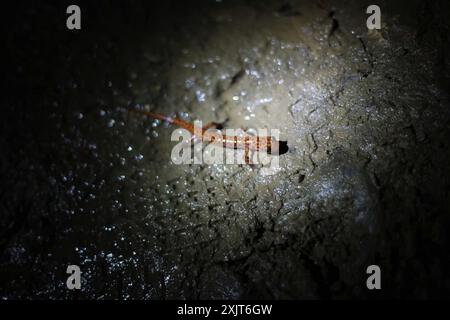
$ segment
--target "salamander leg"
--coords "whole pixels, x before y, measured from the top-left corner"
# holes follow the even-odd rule
[[[211,122],[209,123],[202,127],[204,128],[201,128],[205,131],[211,128],[218,129],[219,129],[220,124],[216,122]]]
[[[245,153],[244,155],[245,163],[251,165],[253,164],[251,160],[250,151],[248,148],[245,148]]]
[[[251,136],[257,136],[258,134],[258,133],[254,128],[250,128],[246,127],[244,128],[243,129],[244,133]]]
[[[228,121],[228,119],[226,119],[226,120],[220,123],[218,122],[211,122],[202,127],[204,131],[205,131],[211,128],[214,128],[219,130],[223,129],[225,125]]]

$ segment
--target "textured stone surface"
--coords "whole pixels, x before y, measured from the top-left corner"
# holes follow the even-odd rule
[[[194,8],[171,1],[160,7],[138,4],[120,9],[106,2],[83,8],[83,30],[74,34],[67,31],[60,15],[64,8],[44,5],[33,8],[15,8],[11,14],[12,31],[6,40],[11,65],[6,74],[11,95],[1,97],[5,116],[1,116],[1,190],[0,295],[4,298],[123,298],[148,299],[195,298],[262,298],[447,297],[450,289],[448,245],[449,209],[449,81],[447,2],[407,1],[393,5],[381,0],[382,30],[369,32],[365,24],[367,3],[355,1],[266,1],[206,2]],[[177,114],[187,120],[227,121],[228,128],[279,128],[291,151],[280,157],[281,171],[267,176],[261,168],[233,165],[172,165],[170,161],[172,127],[125,112],[126,108],[140,105],[164,114]],[[383,291],[373,294],[365,288],[367,265],[379,264],[383,273]],[[67,264],[79,264],[83,273],[82,290],[75,294],[65,288]]]

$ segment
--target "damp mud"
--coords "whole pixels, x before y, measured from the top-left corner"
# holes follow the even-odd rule
[[[367,30],[365,1],[204,1],[196,5],[168,1],[159,6],[134,2],[128,8],[101,1],[95,5],[82,5],[83,28],[73,34],[64,27],[64,8],[50,4],[15,9],[11,14],[12,31],[6,38],[10,66],[6,73],[10,95],[3,96],[0,138],[1,209],[0,290],[1,298],[112,299],[227,299],[428,298],[448,296],[450,289],[448,244],[450,183],[449,73],[448,2],[401,1],[396,4],[381,0],[382,29]],[[289,151],[279,157],[279,167],[218,164],[175,165],[171,161],[173,125],[127,112],[128,108],[140,108],[187,120],[224,122],[228,128],[280,129],[280,138],[288,143]],[[366,290],[367,265],[380,265],[384,289],[378,292]],[[75,292],[66,289],[67,265],[80,265],[83,287]]]

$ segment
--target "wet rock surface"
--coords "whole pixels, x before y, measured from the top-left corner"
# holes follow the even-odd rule
[[[82,6],[83,30],[70,33],[65,27],[65,7],[52,5],[20,6],[11,10],[11,32],[6,38],[9,67],[6,72],[9,94],[2,96],[0,173],[1,177],[0,297],[4,298],[158,299],[319,298],[427,298],[448,296],[450,290],[448,245],[449,209],[449,79],[447,2],[400,2],[395,5],[383,1],[378,3],[382,10],[382,30],[367,31],[367,3],[360,1],[285,1],[204,1],[200,7],[171,1],[159,6],[134,2],[130,7],[103,2]],[[290,151],[279,158],[281,170],[235,165],[175,165],[170,162],[172,126],[126,112],[129,107],[140,107],[192,121],[226,121],[227,128],[278,128]],[[366,289],[366,267],[373,264],[381,266],[383,290],[374,293]],[[66,269],[70,263],[81,266],[83,288],[75,293],[66,289]]]

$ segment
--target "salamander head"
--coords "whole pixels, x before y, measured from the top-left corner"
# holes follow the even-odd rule
[[[289,148],[287,144],[287,141],[279,141],[276,139],[272,137],[271,140],[271,148],[267,150],[267,153],[270,154],[277,155],[281,155],[285,153],[289,150]]]

